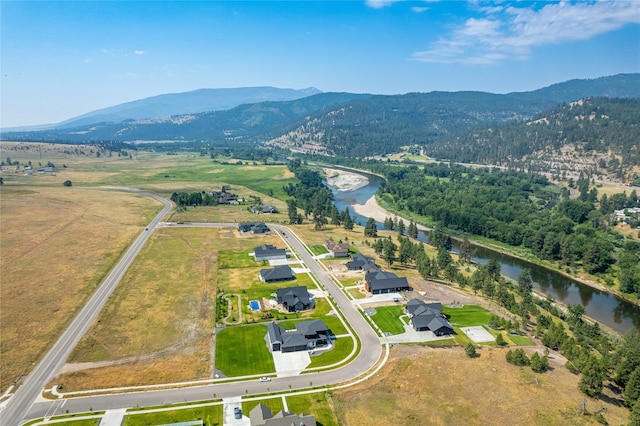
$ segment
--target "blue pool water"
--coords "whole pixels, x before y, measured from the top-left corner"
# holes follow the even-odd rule
[[[260,308],[259,301],[255,300],[251,300],[249,303],[250,307],[251,310],[255,311],[260,310]]]

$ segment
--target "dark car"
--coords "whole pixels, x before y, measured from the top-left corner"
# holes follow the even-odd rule
[[[235,419],[241,419],[242,417],[242,411],[239,407],[235,407],[234,410],[234,415]]]

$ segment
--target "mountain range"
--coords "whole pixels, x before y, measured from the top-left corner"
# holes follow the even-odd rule
[[[617,140],[617,148],[635,152],[640,135],[637,125],[632,125],[639,108],[638,102],[610,102],[609,99],[640,99],[640,74],[619,74],[595,79],[566,81],[533,91],[498,94],[482,92],[436,92],[386,95],[322,92],[314,88],[299,90],[268,88],[208,89],[180,94],[161,95],[92,112],[61,123],[54,128],[38,131],[2,132],[2,140],[12,140],[83,143],[154,141],[213,146],[277,146],[288,150],[356,158],[364,158],[398,152],[402,147],[417,146],[439,158],[505,164],[516,155],[520,159],[550,147],[558,150],[563,144],[588,139],[590,130],[602,141]],[[535,142],[518,138],[518,148],[505,149],[516,141],[503,135],[528,134],[533,127],[537,128]],[[556,125],[550,132],[532,125],[532,121]],[[592,116],[579,127],[574,114]],[[567,104],[586,99],[581,108],[568,108]],[[591,143],[599,149],[608,149],[606,142]],[[568,122],[557,126],[560,119]],[[609,135],[615,129],[615,137]]]

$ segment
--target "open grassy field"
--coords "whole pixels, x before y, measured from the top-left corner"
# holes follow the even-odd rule
[[[0,189],[0,252],[1,283],[0,290],[0,321],[2,328],[0,367],[0,389],[4,390],[21,375],[28,373],[33,363],[37,362],[87,300],[135,237],[162,207],[160,203],[148,197],[121,192],[58,186],[16,185],[6,181]]]
[[[340,425],[349,426],[380,424],[417,425],[465,425],[469,424],[500,425],[511,424],[524,425],[598,425],[595,416],[579,414],[579,408],[585,398],[577,389],[579,378],[560,365],[552,365],[554,370],[543,374],[535,374],[528,368],[521,368],[508,364],[505,359],[506,349],[486,348],[479,350],[480,357],[472,359],[467,357],[462,348],[438,349],[402,345],[393,349],[389,362],[380,372],[366,382],[334,392],[334,401]],[[607,409],[602,414],[610,425],[626,424],[628,413],[626,409],[611,402],[611,395],[604,399],[586,398],[587,410],[592,414],[602,406]]]

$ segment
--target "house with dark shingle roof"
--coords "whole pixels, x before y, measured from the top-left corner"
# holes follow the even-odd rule
[[[365,279],[365,287],[367,291],[373,294],[380,294],[412,291],[413,289],[409,284],[406,277],[399,277],[393,273],[380,270],[375,271],[366,272]]]
[[[329,335],[329,331],[324,323],[320,320],[298,322],[295,330],[286,330],[278,325],[274,322],[269,323],[266,338],[269,347],[271,351],[291,352],[314,349],[318,346],[328,345],[330,339]]]
[[[278,265],[273,268],[260,270],[259,274],[259,278],[261,282],[267,283],[285,281],[294,279],[294,275],[292,269],[287,265]]]
[[[309,297],[309,293],[307,287],[303,286],[294,286],[276,290],[276,302],[281,305],[289,312],[299,312],[311,309],[315,306],[315,302]]]
[[[279,249],[272,245],[268,244],[264,244],[254,249],[254,255],[256,261],[273,260],[286,260],[287,257],[285,248]]]
[[[251,426],[316,426],[317,424],[314,416],[301,414],[299,415],[283,410],[274,415],[270,408],[262,404],[259,404],[251,410],[249,414]]]
[[[326,240],[324,245],[333,257],[345,257],[349,255],[349,249],[350,247],[348,243],[336,243],[329,239]]]
[[[245,223],[240,223],[238,227],[238,231],[242,233],[249,232],[256,234],[262,234],[270,231],[266,224],[262,222],[247,222]]]
[[[448,335],[453,333],[453,327],[442,313],[442,306],[440,302],[426,303],[420,300],[414,298],[407,303],[405,309],[410,318],[410,323],[415,331],[432,331],[437,336]]]
[[[356,270],[371,271],[375,270],[375,271],[379,270],[378,266],[375,264],[375,260],[373,258],[367,257],[358,253],[353,255],[350,261],[346,262],[346,266],[348,270]]]

